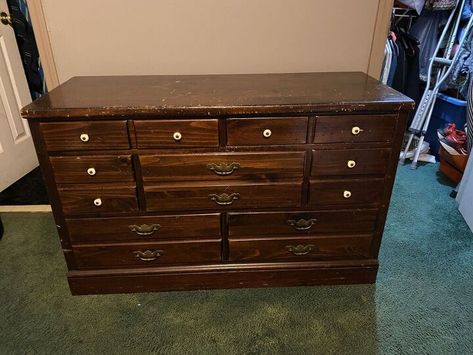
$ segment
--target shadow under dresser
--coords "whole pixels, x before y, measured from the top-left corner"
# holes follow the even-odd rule
[[[291,74],[156,76],[74,77],[23,109],[22,114],[29,122],[69,271],[68,278],[72,294],[88,294],[224,288],[363,283],[375,283],[378,266],[378,254],[408,113],[414,107],[411,100],[362,73],[302,73]]]

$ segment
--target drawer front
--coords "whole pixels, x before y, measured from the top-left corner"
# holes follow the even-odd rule
[[[95,121],[93,122],[89,121],[87,122],[69,122],[65,123],[61,122],[41,123],[40,125],[44,138],[47,151],[53,151],[83,150],[106,149],[126,149],[130,148],[126,121]]]
[[[343,142],[347,143],[366,142],[386,142],[391,141],[395,130],[396,119],[396,115],[338,115],[336,116],[320,116],[316,117],[315,133],[314,138],[314,143],[322,143]]]
[[[105,212],[111,212],[122,213],[134,211],[138,209],[135,187],[125,187],[109,186],[95,187],[85,186],[82,188],[66,188],[62,187],[58,188],[58,192],[62,204],[63,210],[66,215],[86,213],[94,213],[99,214]]]
[[[251,240],[246,239],[242,240],[229,239],[229,260],[235,262],[256,262],[289,261],[322,260],[347,259],[360,259],[369,258],[372,236],[361,236],[349,237],[327,237],[305,238],[295,238]]]
[[[220,214],[214,214],[178,215],[156,216],[138,216],[118,218],[94,218],[66,219],[66,224],[68,228],[70,238],[73,243],[88,243],[120,241],[149,241],[183,239],[221,239],[220,222]]]
[[[285,118],[236,118],[227,120],[227,145],[268,145],[291,144],[301,144],[306,143],[308,121],[308,117],[289,117]]]
[[[230,185],[224,184],[212,184],[202,185],[197,183],[177,186],[173,185],[151,185],[145,186],[145,194],[147,211],[156,211],[193,210],[219,210],[249,208],[290,207],[299,207],[301,202],[301,190],[302,182],[282,182],[269,184],[259,183],[246,184],[240,183],[234,183]]]
[[[137,143],[138,148],[172,148],[195,147],[217,147],[219,144],[218,119],[202,119],[200,120],[172,120],[150,121],[134,121]]]
[[[350,234],[373,233],[375,229],[378,213],[378,209],[369,209],[365,210],[355,209],[357,210],[327,211],[315,211],[273,212],[233,213],[229,213],[228,218],[229,231],[228,232],[230,238],[259,236],[258,237],[266,236],[271,237],[282,235],[280,236],[344,234]]]
[[[52,166],[56,183],[86,183],[109,182],[119,182],[134,181],[134,177],[130,155],[114,156],[96,155],[98,156],[62,156],[50,157],[50,161]]]
[[[311,176],[317,176],[344,175],[385,174],[390,156],[390,149],[347,149],[345,150],[314,150],[312,153],[312,163]]]
[[[334,180],[330,181],[318,180],[310,180],[310,198],[309,205],[314,207],[335,206],[339,207],[359,205],[376,205],[382,202],[384,187],[384,179],[352,179],[350,180]]]
[[[235,179],[262,179],[273,180],[282,177],[302,177],[304,165],[304,152],[263,152],[261,153],[216,153],[173,155],[144,155],[140,156],[140,163],[144,181],[208,180]]]
[[[195,264],[218,263],[221,261],[221,240],[202,240],[200,241],[187,241],[148,243],[118,244],[109,244],[97,246],[73,246],[72,248],[76,263],[78,268],[103,268],[126,267],[156,267],[164,265],[185,264]]]

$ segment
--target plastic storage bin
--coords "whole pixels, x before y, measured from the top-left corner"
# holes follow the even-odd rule
[[[439,93],[434,107],[429,127],[426,134],[425,139],[430,145],[430,154],[434,155],[438,161],[440,144],[438,140],[437,129],[445,127],[448,123],[455,123],[458,129],[463,130],[466,122],[466,110],[467,102],[463,100],[458,99]]]

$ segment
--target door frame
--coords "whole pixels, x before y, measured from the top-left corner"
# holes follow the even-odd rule
[[[52,90],[59,85],[59,80],[51,44],[43,8],[42,0],[27,0],[28,9],[32,23],[34,34],[42,65],[45,79],[48,91]]]
[[[394,4],[394,0],[379,0],[377,14],[374,28],[370,54],[367,70],[368,74],[376,79],[380,78],[382,66],[384,58],[384,51],[391,20],[393,6]]]

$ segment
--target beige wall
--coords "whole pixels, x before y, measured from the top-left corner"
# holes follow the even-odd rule
[[[170,0],[42,0],[44,13],[60,83],[75,75],[154,74],[245,73],[322,71],[368,71],[375,25],[381,0]]]

